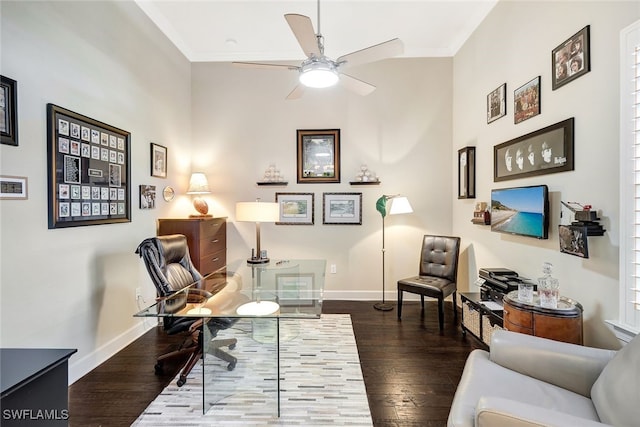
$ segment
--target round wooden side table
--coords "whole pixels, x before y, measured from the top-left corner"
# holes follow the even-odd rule
[[[512,291],[503,297],[504,311],[504,328],[508,330],[574,344],[583,344],[583,335],[582,306],[577,302],[565,297],[559,297],[558,308],[544,308],[540,306],[539,295],[535,291],[533,301],[529,303],[518,300],[518,291]]]

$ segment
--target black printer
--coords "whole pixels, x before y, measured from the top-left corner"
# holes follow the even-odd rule
[[[504,268],[479,268],[479,278],[481,299],[484,300],[502,301],[504,295],[512,291],[517,290],[520,283],[524,283],[531,284],[536,290],[536,285],[527,278],[519,276],[518,272]]]

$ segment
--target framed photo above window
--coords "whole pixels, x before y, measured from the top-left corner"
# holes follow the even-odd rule
[[[494,182],[552,173],[574,170],[574,117],[506,142],[494,146]]]
[[[340,183],[340,129],[330,129],[326,130],[297,130],[297,183]]]
[[[150,153],[151,175],[152,177],[167,178],[167,148],[159,144],[151,143],[150,146]]]
[[[506,115],[506,83],[504,83],[487,95],[487,123],[490,123]]]
[[[130,133],[120,129],[52,104],[47,104],[48,191],[49,229],[126,222],[131,222],[130,145]]]
[[[525,84],[514,91],[514,123],[517,124],[541,113],[540,92],[541,77],[538,76]]]
[[[323,224],[358,225],[362,225],[362,193],[323,193]]]
[[[17,82],[4,76],[0,76],[0,143],[9,145],[18,146],[17,117]]]
[[[279,204],[280,218],[278,222],[275,223],[278,225],[314,225],[314,193],[276,193],[276,202]]]
[[[458,166],[459,170],[458,177],[458,199],[470,199],[475,198],[475,147],[466,147],[458,150]]]
[[[588,25],[556,47],[552,52],[552,90],[555,90],[564,85],[576,79],[590,71],[590,26]]]

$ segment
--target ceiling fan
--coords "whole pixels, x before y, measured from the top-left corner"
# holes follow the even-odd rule
[[[314,32],[312,21],[309,17],[298,14],[285,14],[285,18],[307,58],[302,62],[300,66],[250,62],[233,62],[235,66],[268,69],[284,69],[298,71],[300,84],[295,87],[287,96],[288,100],[300,98],[304,92],[305,87],[322,88],[332,86],[339,83],[346,88],[360,95],[367,95],[377,88],[373,85],[346,74],[340,71],[344,68],[354,65],[373,62],[402,54],[404,49],[402,41],[396,38],[341,56],[334,61],[324,55],[324,38],[320,31],[320,0],[317,5],[318,23],[318,34]]]

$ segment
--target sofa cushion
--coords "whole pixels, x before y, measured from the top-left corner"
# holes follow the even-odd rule
[[[627,426],[638,425],[640,417],[640,336],[639,334],[617,353],[615,357],[608,363],[592,387],[591,396],[599,417],[604,422],[618,426]]]
[[[490,396],[499,397],[538,406],[595,421],[599,421],[598,415],[590,399],[581,395],[524,375],[503,367],[490,361],[488,352],[481,350],[474,350],[467,359],[461,380],[457,388],[448,421],[448,426],[465,427],[473,427],[476,406],[482,396]]]

